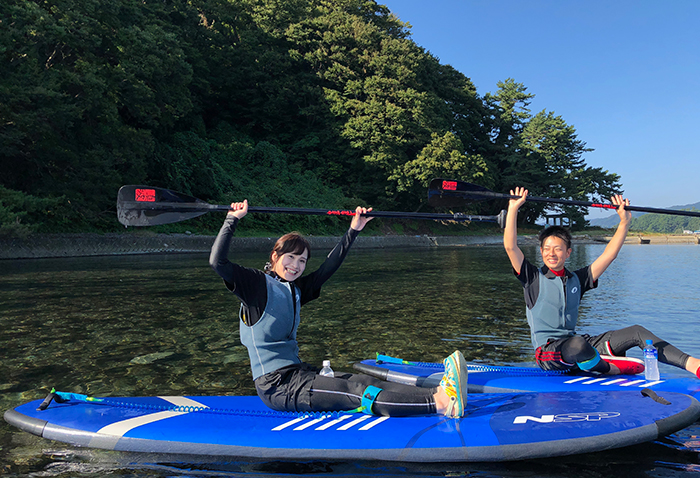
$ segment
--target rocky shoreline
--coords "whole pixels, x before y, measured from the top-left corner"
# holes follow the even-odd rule
[[[47,234],[30,236],[23,238],[0,238],[0,259],[20,259],[142,254],[186,253],[209,253],[215,237],[185,234],[149,234],[145,235],[127,234]],[[354,247],[365,248],[422,247],[500,244],[503,239],[499,236],[435,236],[419,235],[413,236],[393,235],[383,236],[361,236],[356,239]],[[233,237],[232,248],[242,251],[252,251],[267,252],[271,250],[277,237]],[[334,247],[340,237],[326,237],[306,236],[313,248],[325,249]]]
[[[211,249],[214,237],[188,234],[44,234],[18,238],[0,238],[0,259],[24,259],[120,255],[178,253],[205,253]],[[432,247],[443,247],[502,245],[502,236],[476,236],[384,235],[380,236],[359,236],[353,246],[357,248]],[[698,244],[700,240],[697,236],[690,235],[680,236],[656,236],[630,235],[625,243],[634,244]],[[276,237],[234,237],[232,245],[236,250],[267,252],[272,249]],[[323,249],[331,248],[338,242],[339,237],[323,237],[309,236],[312,247]],[[574,241],[579,244],[586,243],[607,242],[610,237],[584,235],[574,235]],[[519,236],[519,241],[525,244],[537,242],[535,236]]]

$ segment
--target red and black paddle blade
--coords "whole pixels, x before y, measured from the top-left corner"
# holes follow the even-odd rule
[[[216,208],[202,200],[166,189],[148,186],[127,185],[119,188],[117,204],[117,213],[119,222],[126,226],[150,226],[174,223],[200,216]]]
[[[428,193],[428,202],[431,207],[447,207],[452,208],[463,207],[467,201],[478,201],[496,197],[502,197],[505,196],[494,192],[482,186],[477,185],[458,180],[435,178],[430,183]]]

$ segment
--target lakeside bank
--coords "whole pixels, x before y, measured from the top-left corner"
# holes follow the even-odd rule
[[[0,259],[22,259],[147,254],[180,253],[198,253],[209,252],[215,236],[207,236],[187,234],[42,234],[18,238],[0,238]],[[370,236],[361,235],[357,238],[353,247],[358,248],[407,248],[475,246],[502,245],[502,235],[470,235],[448,236],[412,235],[392,235]],[[629,235],[625,243],[633,244],[700,244],[700,237],[693,235]],[[232,248],[242,251],[270,252],[277,237],[233,237]],[[307,236],[313,248],[323,250],[332,248],[340,238],[335,236]],[[612,236],[592,236],[585,234],[574,235],[574,243],[606,243]],[[518,241],[523,244],[536,243],[536,235],[521,235]]]

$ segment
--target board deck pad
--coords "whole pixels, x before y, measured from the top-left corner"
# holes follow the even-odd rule
[[[685,377],[673,377],[662,374],[660,379],[655,381],[646,380],[643,375],[605,375],[581,372],[576,374],[544,371],[534,367],[519,367],[487,365],[468,363],[468,388],[471,393],[553,392],[604,390],[640,390],[648,387],[656,392],[675,392],[700,397],[700,379],[689,374]],[[386,380],[428,387],[437,387],[444,372],[444,366],[439,363],[421,362],[395,363],[373,360],[364,360],[353,367],[359,371]]]
[[[77,402],[53,403],[45,410],[37,410],[41,400],[26,403],[6,412],[4,418],[10,424],[35,435],[79,446],[123,451],[282,460],[345,459],[414,462],[460,462],[505,461],[585,453],[651,441],[684,428],[700,418],[700,404],[695,398],[679,393],[662,393],[664,404],[634,390],[543,393],[478,394],[469,396],[466,417],[454,420],[437,415],[410,417],[387,417],[339,412],[303,414],[271,411],[256,396],[140,397],[109,398],[99,403]]]

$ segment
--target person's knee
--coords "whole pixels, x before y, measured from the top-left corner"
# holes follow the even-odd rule
[[[562,345],[561,350],[562,357],[566,363],[575,363],[580,364],[595,358],[598,355],[595,349],[581,336],[575,335],[570,338]]]
[[[639,325],[634,325],[627,328],[629,329],[634,333],[640,336],[654,335],[650,333],[650,331],[643,326]]]
[[[601,359],[597,350],[584,338],[580,336],[573,336],[566,344],[569,361],[576,363],[580,369],[585,371],[594,370],[599,371]]]
[[[566,346],[569,354],[578,357],[584,357],[590,358],[592,346],[582,337],[577,335],[572,337],[566,342]]]
[[[646,328],[640,325],[634,325],[629,328],[634,335],[638,338],[638,343],[639,347],[643,348],[646,343],[646,340],[651,340],[655,344],[661,340],[658,337]]]

